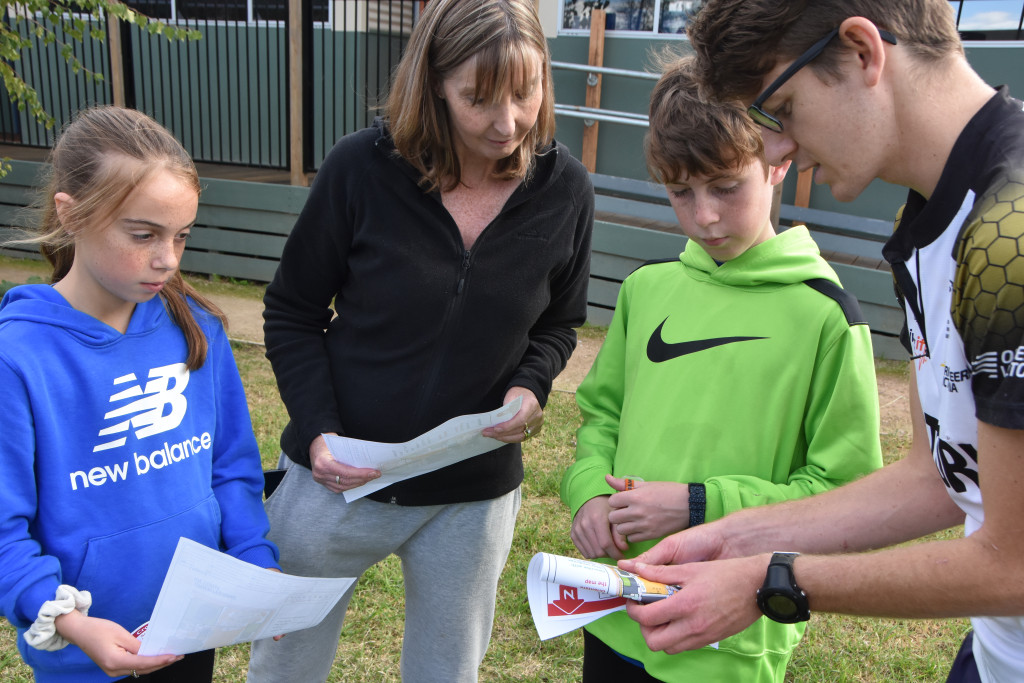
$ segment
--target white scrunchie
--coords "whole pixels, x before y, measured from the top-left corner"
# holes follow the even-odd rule
[[[68,641],[58,634],[55,627],[55,619],[76,609],[86,616],[92,603],[91,594],[87,591],[80,591],[69,585],[61,584],[57,590],[55,599],[44,603],[39,610],[37,619],[24,634],[25,639],[28,645],[36,649],[47,651],[54,651],[62,649],[68,645]]]

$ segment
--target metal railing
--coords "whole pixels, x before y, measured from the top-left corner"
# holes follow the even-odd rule
[[[575,105],[560,104],[556,103],[554,107],[556,114],[572,118],[584,119],[584,125],[589,127],[596,121],[613,123],[648,128],[648,116],[644,114]],[[551,65],[553,69],[583,72],[588,74],[587,85],[597,85],[597,74],[658,81],[660,74],[622,69],[596,66],[557,61],[553,61]]]

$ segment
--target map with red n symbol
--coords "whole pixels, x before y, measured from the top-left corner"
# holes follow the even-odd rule
[[[581,597],[581,591],[592,594],[597,594],[593,591],[564,585],[558,585],[559,597],[548,602],[548,616],[555,617],[574,614],[585,614],[613,609],[626,604],[626,598],[617,597],[604,599],[591,600]]]

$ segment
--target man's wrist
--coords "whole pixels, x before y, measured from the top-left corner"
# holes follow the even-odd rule
[[[777,622],[789,624],[807,621],[810,617],[809,602],[807,596],[798,583],[795,574],[794,565],[799,553],[786,551],[776,551],[772,555],[767,568],[764,582],[756,594],[756,601],[759,608],[765,616]]]

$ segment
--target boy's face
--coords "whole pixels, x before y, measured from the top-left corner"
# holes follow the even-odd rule
[[[689,175],[666,185],[668,196],[682,230],[687,237],[698,242],[713,259],[720,262],[731,260],[752,247],[774,236],[774,229],[770,222],[773,186],[782,181],[789,166],[788,162],[778,167],[770,167],[767,179],[763,164],[756,160],[742,168],[726,171],[715,176]]]

